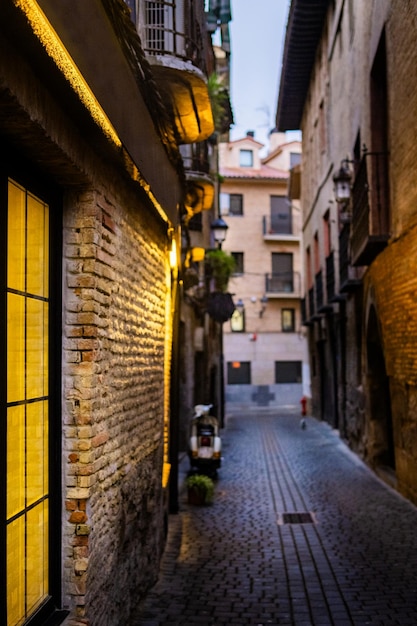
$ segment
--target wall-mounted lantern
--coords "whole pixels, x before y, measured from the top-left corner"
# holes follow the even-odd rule
[[[214,239],[217,244],[219,249],[221,249],[222,245],[226,238],[228,227],[227,223],[220,217],[212,221],[210,229],[213,233]]]
[[[259,312],[259,317],[261,318],[265,312],[268,301],[268,299],[266,295],[265,294],[260,298],[261,308]]]
[[[348,164],[351,162],[344,158],[341,163],[340,169],[335,173],[333,177],[334,187],[334,191],[336,202],[343,205],[347,204],[350,198],[351,192],[351,182],[352,176]]]

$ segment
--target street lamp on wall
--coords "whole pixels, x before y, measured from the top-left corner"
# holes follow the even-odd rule
[[[268,299],[266,295],[264,294],[261,298],[260,300],[261,304],[261,308],[259,312],[259,317],[261,318],[265,312],[268,301]]]
[[[346,205],[350,199],[351,191],[351,182],[352,176],[349,167],[350,160],[344,159],[341,163],[340,168],[333,176],[335,198],[337,203],[342,205]]]
[[[228,228],[227,223],[220,217],[212,222],[210,227],[213,233],[214,239],[217,244],[219,249],[221,249],[222,245],[225,240]]]

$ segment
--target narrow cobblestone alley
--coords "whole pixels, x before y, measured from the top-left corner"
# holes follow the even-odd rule
[[[355,625],[404,626],[417,625],[417,509],[383,483],[342,443],[337,434],[324,423],[308,417],[306,430],[300,429],[300,416],[293,414],[274,415],[261,412],[229,416],[223,434],[224,459],[216,486],[213,505],[203,507],[188,506],[185,491],[180,492],[180,513],[170,517],[170,530],[159,581],[129,626],[185,625],[190,626],[274,625],[315,626],[340,626]],[[180,482],[185,478],[189,462],[183,461]]]

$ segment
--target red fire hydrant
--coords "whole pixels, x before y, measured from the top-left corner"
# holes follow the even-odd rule
[[[301,407],[301,414],[302,416],[306,416],[307,412],[307,398],[304,396],[303,396],[300,401]]]

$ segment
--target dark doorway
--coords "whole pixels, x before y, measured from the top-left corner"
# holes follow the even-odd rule
[[[395,470],[395,454],[389,383],[389,379],[386,372],[384,356],[381,343],[377,315],[373,306],[369,313],[367,332],[367,374],[371,431],[370,449],[371,463],[377,467]]]
[[[336,428],[338,427],[336,418],[334,396],[334,377],[331,358],[329,352],[328,342],[324,340],[320,340],[317,344],[317,350],[319,359],[320,377],[320,389],[321,411],[321,419],[325,421],[333,427]]]

